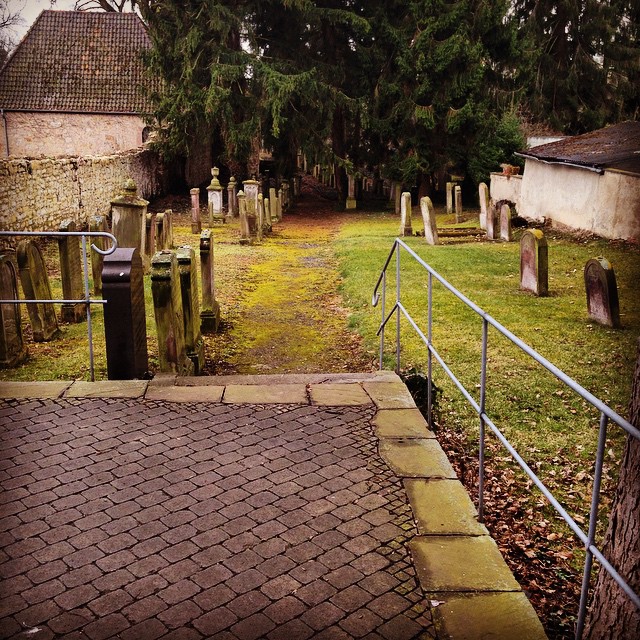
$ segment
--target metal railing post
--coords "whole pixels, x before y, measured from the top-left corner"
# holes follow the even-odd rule
[[[428,383],[427,400],[428,422],[430,428],[433,428],[432,410],[433,406],[432,389],[433,384],[432,379],[432,354],[431,350],[432,340],[432,289],[433,283],[432,274],[428,273],[428,324],[427,337],[428,359]]]
[[[383,368],[383,363],[385,327],[384,322],[385,322],[386,304],[385,305],[386,297],[386,272],[384,270],[382,280],[382,293],[381,297],[382,301],[382,307],[381,324],[382,330],[380,333],[380,347],[379,364],[379,368],[382,372]]]
[[[400,350],[400,309],[398,305],[400,304],[400,247],[396,244],[396,319],[396,373],[400,375],[400,363],[401,359]]]
[[[581,593],[576,628],[576,640],[581,640],[585,621],[587,607],[590,578],[593,562],[593,554],[590,548],[594,543],[597,524],[597,520],[600,497],[600,491],[602,476],[608,419],[604,413],[601,413],[600,420],[599,434],[593,484],[591,506],[590,510],[588,536],[585,546],[586,552],[584,570],[581,589]]]
[[[81,239],[83,262],[84,292],[86,303],[85,303],[87,318],[87,327],[89,347],[90,373],[91,382],[95,381],[94,354],[92,334],[92,321],[89,282],[89,277],[87,251],[86,235],[82,235]]]
[[[485,410],[486,388],[486,372],[487,354],[488,332],[488,323],[486,319],[483,319],[482,332],[482,349],[481,366],[480,389],[479,416],[480,420],[479,429],[479,458],[478,481],[478,510],[480,523],[484,521],[484,484],[485,444],[485,422],[484,418]]]

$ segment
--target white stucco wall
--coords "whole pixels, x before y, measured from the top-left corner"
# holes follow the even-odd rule
[[[587,231],[607,238],[640,240],[640,177],[610,171],[600,174],[584,169],[555,164],[547,164],[527,158],[523,177],[518,211],[521,216],[534,220],[551,219],[553,225],[563,225],[574,229]]]
[[[2,129],[0,137],[0,152],[3,158],[7,156],[6,141],[8,135],[10,156],[27,157],[83,156],[106,155],[140,147],[142,143],[142,133],[145,123],[139,116],[127,115],[71,114],[28,112],[6,112],[4,120],[0,122]]]
[[[496,202],[502,200],[507,200],[515,204],[517,212],[520,216],[520,209],[519,205],[521,196],[522,180],[522,175],[509,176],[499,173],[490,173],[490,198]]]

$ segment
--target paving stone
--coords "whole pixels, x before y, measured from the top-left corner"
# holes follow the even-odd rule
[[[359,384],[339,383],[335,384],[311,384],[309,388],[310,392],[311,402],[314,405],[343,406],[356,405],[366,405],[371,403],[370,397]]]
[[[375,432],[378,438],[435,438],[435,434],[429,430],[428,426],[424,418],[418,409],[389,409],[379,410],[374,419]]]
[[[144,394],[147,388],[148,382],[131,380],[124,381],[111,380],[107,381],[99,381],[93,382],[75,381],[64,393],[64,398],[141,398]]]
[[[300,404],[308,404],[306,386],[302,384],[275,384],[270,386],[258,385],[230,385],[226,386],[223,398],[223,402],[237,404],[273,404],[277,403]]]
[[[396,382],[365,382],[361,385],[369,395],[379,410],[386,409],[400,409],[407,408],[411,409],[415,408],[415,403],[407,388],[399,378]]]
[[[380,441],[379,446],[380,455],[394,472],[398,476],[402,478],[408,477],[443,478],[456,479],[456,475],[445,454],[436,440],[426,439],[385,439]]]
[[[50,399],[60,398],[67,389],[71,386],[72,382],[60,381],[32,382],[2,381],[0,384],[0,398],[5,399],[9,399],[13,398],[20,399],[27,398]]]
[[[146,400],[177,402],[208,402],[206,403],[221,402],[224,390],[224,386],[216,386],[208,385],[206,386],[196,386],[192,387],[184,386],[149,386],[146,391],[145,396]]]

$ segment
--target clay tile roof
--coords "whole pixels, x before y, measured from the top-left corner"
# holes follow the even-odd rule
[[[147,81],[140,53],[151,46],[150,39],[140,18],[134,13],[63,11],[44,10],[40,15],[0,72],[0,108],[9,111],[32,111],[94,113],[142,113],[150,111],[150,106],[141,88]]]
[[[634,121],[629,121],[614,125],[585,134],[566,138],[562,140],[535,147],[519,154],[523,157],[536,159],[544,162],[575,165],[602,172],[606,169],[616,170],[640,174],[640,122]]]

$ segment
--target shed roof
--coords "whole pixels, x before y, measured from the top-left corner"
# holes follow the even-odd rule
[[[150,111],[150,105],[141,88],[148,82],[140,52],[151,47],[151,41],[139,16],[133,13],[65,11],[45,10],[39,16],[0,72],[0,108],[9,111],[37,111],[56,112],[137,114]]]
[[[548,163],[567,164],[597,171],[601,173],[607,170],[615,170],[628,172],[640,175],[640,122],[634,121],[629,121],[614,125],[585,134],[566,138],[562,140],[535,147],[519,153],[520,157],[531,158]]]

